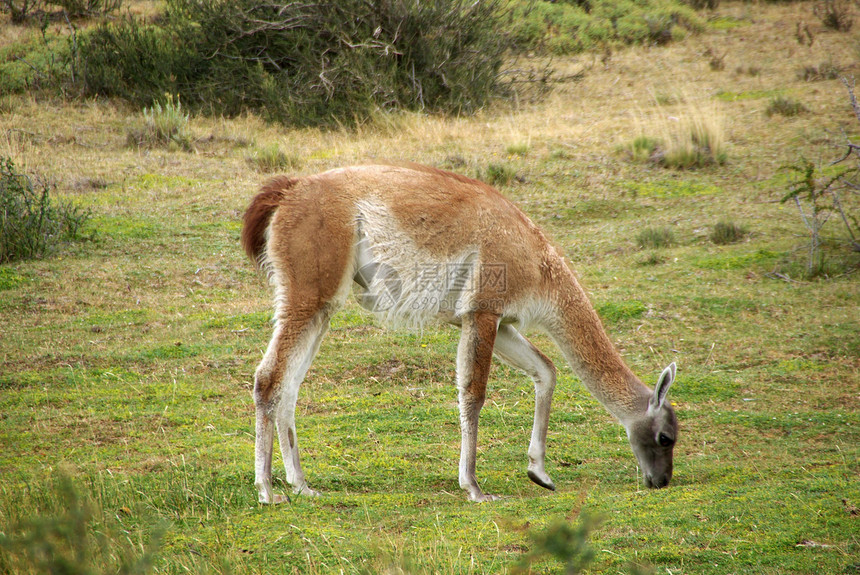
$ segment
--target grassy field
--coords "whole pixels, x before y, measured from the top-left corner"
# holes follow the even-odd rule
[[[709,15],[705,31],[664,47],[629,49],[553,62],[564,72],[585,71],[580,81],[560,86],[542,103],[499,106],[467,118],[391,114],[351,131],[290,130],[255,119],[190,118],[187,146],[129,146],[129,134],[142,129],[144,113],[115,102],[60,102],[17,95],[0,99],[0,154],[57,183],[60,194],[93,211],[86,241],[70,244],[49,258],[0,266],[0,537],[0,570],[12,573],[40,572],[48,546],[94,572],[153,568],[158,573],[506,573],[535,545],[533,537],[559,521],[598,520],[589,533],[593,573],[860,573],[860,321],[857,258],[838,246],[840,222],[827,224],[827,278],[804,279],[806,232],[794,205],[778,203],[790,181],[783,167],[803,157],[824,164],[842,155],[827,142],[860,132],[841,82],[804,78],[803,69],[829,64],[856,75],[859,25],[850,34],[824,29],[808,2],[769,5],[728,2]],[[645,490],[622,428],[585,391],[544,336],[533,338],[560,370],[548,441],[548,470],[559,491],[547,492],[529,482],[524,471],[533,406],[530,379],[496,363],[479,435],[478,476],[487,491],[508,496],[498,503],[469,504],[457,484],[459,433],[453,370],[458,331],[443,326],[418,332],[390,332],[352,302],[338,314],[301,391],[297,423],[308,481],[325,495],[267,508],[257,503],[253,480],[253,373],[270,336],[271,291],[237,244],[242,211],[266,177],[259,155],[282,151],[284,170],[302,174],[379,158],[414,160],[493,180],[554,238],[568,256],[628,364],[649,384],[671,360],[679,364],[672,395],[681,425],[673,484],[665,490]],[[725,157],[696,169],[678,170],[631,158],[630,146],[637,137],[668,138],[675,125],[698,119],[716,131]],[[741,241],[717,246],[709,234],[724,219],[747,228]],[[798,101],[806,110],[794,116],[766,112],[776,97]],[[800,44],[794,34],[799,21],[807,24],[815,42]],[[562,572],[559,560],[536,563],[535,572]],[[10,39],[30,32],[1,22]],[[276,480],[284,477],[276,454]]]

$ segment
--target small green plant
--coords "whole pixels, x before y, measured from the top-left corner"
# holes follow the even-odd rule
[[[793,117],[809,111],[801,102],[792,98],[783,96],[777,96],[771,99],[765,112],[768,117],[775,115],[779,115],[787,117]]]
[[[7,157],[0,157],[0,263],[43,256],[53,249],[57,244],[65,240],[80,239],[83,225],[90,219],[91,213],[72,204],[54,201],[51,194],[52,186],[43,181],[36,180],[18,171],[11,159]]]
[[[515,574],[524,574],[533,573],[531,566],[547,558],[552,558],[562,563],[564,575],[575,575],[582,572],[594,558],[594,552],[588,544],[588,536],[598,522],[588,517],[582,519],[578,525],[572,525],[566,521],[557,521],[545,529],[539,531],[535,530],[530,531],[531,548],[510,571]]]
[[[173,94],[165,94],[165,104],[155,101],[151,107],[143,109],[143,128],[129,132],[128,137],[129,144],[139,146],[147,146],[172,145],[187,150],[191,149],[191,140],[188,130],[189,113],[184,113],[179,96],[174,99]]]
[[[131,540],[114,533],[107,533],[97,516],[95,506],[85,497],[80,494],[69,477],[58,475],[52,492],[41,497],[44,507],[39,515],[23,518],[12,524],[0,524],[0,571],[7,573],[44,573],[74,575],[96,575],[100,573],[132,574],[143,575],[152,571],[160,545],[161,532],[155,532],[141,554],[137,552]],[[102,570],[94,565],[104,566]]]
[[[281,151],[279,146],[274,143],[260,148],[254,149],[252,153],[246,157],[247,161],[254,166],[261,172],[274,172],[289,169],[295,169],[300,167],[302,163],[301,159],[295,156],[288,155]]]
[[[726,245],[740,241],[749,233],[745,226],[737,224],[729,220],[722,220],[716,223],[710,235],[711,242],[720,245]]]
[[[827,175],[812,162],[802,158],[797,163],[785,167],[791,176],[788,192],[781,200],[782,203],[793,201],[797,207],[802,221],[809,234],[809,242],[807,252],[806,276],[810,278],[825,275],[827,268],[825,255],[822,248],[824,244],[821,231],[832,215],[840,215],[851,238],[852,247],[855,251],[860,250],[860,245],[854,235],[849,217],[844,211],[838,191],[838,184],[844,181],[851,174],[856,175],[860,169],[841,169],[833,175]],[[854,227],[860,228],[855,218],[850,218],[854,220]]]
[[[671,229],[667,227],[650,227],[640,232],[637,236],[636,241],[638,246],[644,249],[648,248],[653,249],[671,247],[675,242],[674,235]]]
[[[482,178],[489,184],[495,186],[501,186],[509,184],[516,176],[516,171],[513,167],[506,164],[492,163],[487,166]]]

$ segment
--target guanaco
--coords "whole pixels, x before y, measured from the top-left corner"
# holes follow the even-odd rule
[[[677,418],[666,395],[677,373],[674,362],[663,371],[652,391],[631,372],[609,339],[586,294],[562,254],[521,210],[491,186],[467,177],[422,165],[378,164],[341,168],[299,178],[277,177],[263,187],[245,212],[241,241],[248,256],[267,271],[275,291],[274,332],[256,372],[253,395],[256,409],[255,482],[261,503],[279,503],[289,497],[272,492],[272,454],[276,430],[288,481],[295,493],[314,495],[301,468],[294,414],[299,390],[335,312],[355,288],[359,302],[391,325],[421,325],[435,320],[461,327],[456,366],[461,433],[459,484],[474,502],[498,499],[482,491],[476,477],[476,451],[479,415],[485,400],[492,356],[525,372],[535,381],[534,421],[528,451],[528,477],[542,488],[556,489],[545,469],[546,440],[551,401],[556,381],[556,367],[520,332],[536,328],[549,335],[590,393],[624,426],[647,487],[662,488],[671,481],[674,449],[678,432]]]

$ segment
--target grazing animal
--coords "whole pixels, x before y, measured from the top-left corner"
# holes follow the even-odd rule
[[[241,240],[246,253],[268,272],[275,289],[275,323],[273,336],[255,374],[254,396],[256,411],[255,482],[261,503],[275,503],[289,499],[273,492],[271,465],[276,430],[289,483],[295,493],[318,494],[308,486],[300,462],[295,422],[295,407],[300,386],[335,312],[356,284],[360,303],[391,323],[417,325],[440,320],[461,327],[456,366],[461,432],[459,483],[473,502],[498,499],[480,490],[475,471],[479,413],[484,403],[492,355],[530,375],[535,385],[534,421],[528,452],[528,477],[540,486],[554,491],[554,484],[545,469],[546,434],[556,374],[554,364],[520,333],[521,328],[540,328],[552,338],[585,386],[623,425],[648,487],[665,487],[671,479],[673,450],[678,432],[676,416],[666,394],[675,377],[675,363],[664,370],[652,392],[630,371],[608,338],[597,315],[564,258],[522,211],[489,185],[459,175],[420,165],[380,164],[341,168],[300,178],[277,177],[264,186],[245,212]]]

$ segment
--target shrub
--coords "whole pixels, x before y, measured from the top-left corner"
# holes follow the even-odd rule
[[[710,10],[715,10],[720,5],[720,0],[682,0],[684,4],[685,4],[697,10],[701,10],[705,9]]]
[[[34,14],[41,12],[45,4],[44,0],[3,0],[0,3],[1,12],[9,13],[12,23],[19,24],[24,22]]]
[[[122,4],[122,0],[53,0],[49,2],[60,7],[70,16],[88,16],[111,13],[121,8]]]
[[[846,32],[851,29],[853,25],[853,21],[851,5],[847,0],[824,0],[814,5],[813,10],[814,14],[819,18],[824,26],[837,31]]]
[[[507,15],[506,27],[517,50],[547,52],[561,55],[579,52],[613,44],[663,44],[682,37],[689,31],[698,31],[703,27],[703,23],[693,10],[679,3],[650,0],[590,0],[558,1],[537,0],[511,2],[511,8]]]
[[[808,160],[801,158],[798,162],[785,167],[792,176],[787,192],[782,198],[783,203],[793,201],[797,207],[801,220],[809,233],[809,240],[806,265],[806,275],[811,278],[826,274],[828,267],[823,247],[826,243],[822,234],[825,225],[835,214],[840,216],[851,239],[850,243],[853,251],[860,251],[860,244],[854,234],[850,220],[853,220],[853,228],[860,228],[857,219],[851,216],[850,207],[847,213],[839,194],[840,185],[850,181],[851,176],[856,176],[860,169],[840,169],[834,174],[828,174]]]
[[[747,235],[748,231],[744,226],[736,224],[729,220],[722,220],[715,225],[711,233],[710,238],[713,243],[720,245],[735,243],[741,240]]]
[[[793,117],[809,111],[801,102],[789,97],[777,96],[771,99],[765,112],[768,117],[775,115],[781,115],[787,117]]]
[[[637,236],[636,240],[637,244],[640,248],[649,248],[653,249],[669,247],[674,244],[674,235],[671,229],[667,227],[652,227],[641,231]]]
[[[51,195],[51,186],[44,182],[36,181],[18,171],[10,158],[0,156],[0,263],[43,256],[64,240],[73,240],[81,237],[81,228],[90,217],[90,212],[69,203],[53,202]]]
[[[119,9],[122,5],[122,0],[1,0],[0,5],[0,12],[8,12],[13,23],[19,24],[24,22],[31,17],[43,14],[47,5],[55,5],[69,16],[73,17],[88,16],[111,13]]]
[[[435,2],[342,0],[337,2],[267,3],[254,0],[199,2],[192,0],[168,0],[163,22],[157,26],[130,19],[104,24],[81,40],[80,49],[84,67],[85,93],[120,96],[144,105],[166,93],[182,93],[185,103],[195,108],[231,116],[252,109],[271,119],[294,124],[352,123],[369,116],[377,109],[423,109],[455,113],[475,111],[501,91],[499,77],[506,41],[495,29],[500,0]]]

